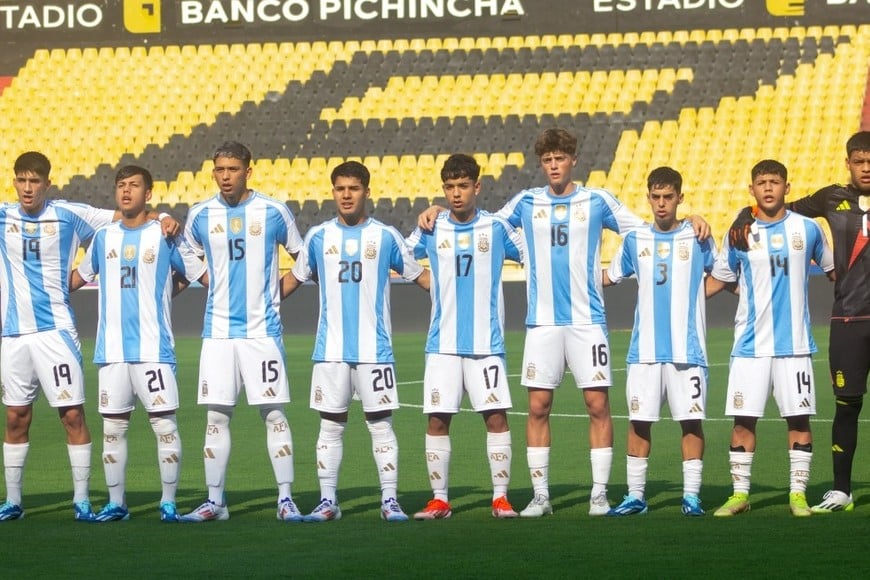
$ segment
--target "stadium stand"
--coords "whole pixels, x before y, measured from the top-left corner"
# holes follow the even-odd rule
[[[111,206],[111,181],[118,164],[135,162],[150,168],[156,177],[153,203],[184,217],[186,208],[212,194],[210,153],[226,138],[249,142],[257,158],[252,181],[256,188],[289,200],[304,228],[331,213],[328,171],[347,158],[364,161],[373,172],[374,214],[408,233],[417,211],[440,196],[439,166],[450,152],[472,153],[485,168],[483,206],[496,209],[513,193],[540,181],[531,145],[540,129],[559,124],[580,135],[577,180],[608,189],[644,216],[645,175],[655,165],[670,164],[684,173],[688,195],[685,210],[707,215],[719,237],[736,209],[747,202],[748,167],[763,156],[780,158],[792,171],[792,192],[800,195],[842,177],[842,142],[870,116],[868,69],[870,25],[708,30],[510,37],[418,38],[370,41],[229,44],[37,50],[0,93],[0,127],[6,140],[0,161],[8,167],[18,152],[34,147],[32,127],[41,127],[39,147],[55,162],[53,176],[61,197]],[[227,75],[222,63],[229,57],[246,59],[245,75]],[[52,87],[42,95],[28,89],[36,85]],[[602,255],[613,253],[609,239]]]

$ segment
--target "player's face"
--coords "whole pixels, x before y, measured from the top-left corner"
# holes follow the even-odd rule
[[[250,166],[246,166],[242,160],[231,157],[220,156],[214,162],[213,176],[220,189],[221,194],[225,201],[232,205],[239,203],[247,194],[248,190],[247,181],[251,174],[252,170]]]
[[[14,182],[14,186],[16,190],[21,210],[30,215],[36,215],[43,209],[45,202],[45,194],[51,184],[50,180],[46,179],[31,171],[26,171],[15,174]]]
[[[541,169],[548,179],[548,183],[553,191],[559,193],[563,193],[567,185],[571,184],[571,172],[577,161],[577,157],[561,152],[557,151],[543,154],[540,159]]]
[[[870,195],[870,151],[853,151],[846,161],[847,167],[850,172],[852,184],[861,191],[863,195]]]
[[[138,216],[145,212],[146,204],[151,199],[151,190],[146,188],[144,178],[140,175],[134,175],[116,182],[115,197],[117,206],[125,218],[130,218]]]
[[[659,229],[663,231],[669,231],[676,225],[677,208],[683,199],[682,194],[678,194],[674,186],[669,184],[655,186],[648,192],[648,200],[654,215],[656,224]]]
[[[461,178],[449,179],[443,182],[442,188],[452,215],[457,221],[464,222],[469,220],[474,215],[476,207],[476,198],[480,191],[480,182],[472,180],[470,177],[459,177]]]
[[[755,178],[750,186],[750,192],[756,200],[760,211],[770,218],[778,218],[785,213],[785,198],[789,191],[790,186],[783,177],[773,174],[760,174]]]
[[[337,176],[332,191],[339,215],[340,221],[348,225],[355,225],[366,218],[366,202],[370,195],[370,190],[363,186],[362,182],[356,177],[342,176]]]

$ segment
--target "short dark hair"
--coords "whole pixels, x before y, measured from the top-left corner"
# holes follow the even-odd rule
[[[672,168],[667,166],[663,166],[653,169],[650,173],[647,180],[647,187],[650,192],[655,188],[660,188],[666,186],[672,186],[677,194],[681,194],[682,182],[682,177],[680,173]]]
[[[244,144],[234,141],[227,141],[217,148],[213,156],[213,161],[216,161],[220,157],[227,157],[241,160],[246,167],[250,166],[252,159],[251,151]]]
[[[469,178],[476,183],[480,175],[481,167],[472,156],[465,154],[452,154],[445,161],[440,173],[442,182],[452,179]]]
[[[771,159],[766,159],[759,162],[752,168],[751,177],[753,182],[760,175],[777,175],[781,177],[786,181],[788,180],[788,171],[784,164],[778,161]]]
[[[17,175],[21,173],[30,172],[34,173],[47,181],[51,170],[51,164],[48,158],[42,153],[34,151],[30,151],[22,154],[16,159],[14,166],[14,173]]]
[[[857,151],[864,152],[870,152],[870,131],[861,131],[856,133],[849,138],[846,145],[847,151],[847,156],[851,157],[852,153]]]
[[[134,165],[127,165],[120,168],[117,173],[115,179],[116,184],[120,181],[136,175],[141,175],[143,179],[146,190],[153,190],[153,179],[151,173],[146,169],[142,167]]]
[[[359,179],[365,189],[369,189],[370,177],[370,172],[363,164],[357,161],[346,161],[335,167],[331,173],[331,181],[334,186],[338,177],[350,177]]]
[[[578,141],[576,136],[564,129],[560,128],[550,128],[541,133],[537,139],[534,146],[535,155],[539,158],[548,153],[561,152],[573,157],[576,154]]]

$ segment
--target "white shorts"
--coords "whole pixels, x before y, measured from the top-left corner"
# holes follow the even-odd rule
[[[474,411],[479,412],[503,409],[510,409],[512,405],[504,357],[499,355],[483,356],[466,356],[431,353],[426,355],[424,378],[423,413],[428,414],[437,413],[454,414],[459,412],[464,391],[468,393],[469,400]]]
[[[149,413],[158,413],[176,410],[180,406],[174,364],[147,362],[144,363],[114,363],[102,365],[98,370],[99,386],[99,396],[98,411],[102,414],[121,414],[135,410],[136,398],[141,401],[144,409]]]
[[[69,407],[83,404],[85,400],[82,357],[77,333],[73,330],[51,330],[13,337],[3,337],[0,347],[0,383],[2,387],[2,402],[8,406],[29,406],[38,398],[40,386],[51,407]]]
[[[661,407],[666,400],[673,419],[677,421],[705,419],[707,384],[707,369],[699,366],[670,363],[633,363],[628,365],[626,389],[626,399],[628,403],[630,421],[659,422]]]
[[[731,357],[728,386],[725,415],[733,416],[763,417],[766,403],[771,391],[779,409],[781,417],[812,415],[816,413],[815,388],[811,355],[806,356],[750,358]]]
[[[368,413],[399,409],[399,403],[393,363],[377,364],[330,362],[316,362],[313,367],[311,384],[310,407],[315,410],[326,413],[342,413],[348,411],[352,399],[356,394],[361,401],[363,410]]]
[[[285,360],[283,343],[281,337],[266,337],[264,338],[228,339],[204,338],[202,343],[199,372],[199,389],[197,403],[203,405],[213,405],[234,406],[238,401],[240,391],[244,387],[249,405],[282,404],[290,401],[290,392],[285,367]]]
[[[527,387],[555,389],[560,385],[564,376],[566,362],[574,377],[578,388],[608,387],[612,385],[609,347],[606,327],[602,325],[592,324],[579,326],[544,326],[528,327],[526,333],[521,384]]]

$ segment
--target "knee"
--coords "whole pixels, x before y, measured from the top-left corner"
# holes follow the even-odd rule
[[[232,408],[228,407],[211,406],[207,412],[207,423],[209,427],[228,428],[232,417]]]
[[[177,437],[177,418],[175,414],[171,414],[169,415],[162,415],[149,417],[150,424],[155,435],[160,438]]]
[[[62,423],[67,430],[67,431],[74,432],[81,431],[85,426],[84,411],[82,406],[76,406],[63,408],[60,413]]]

